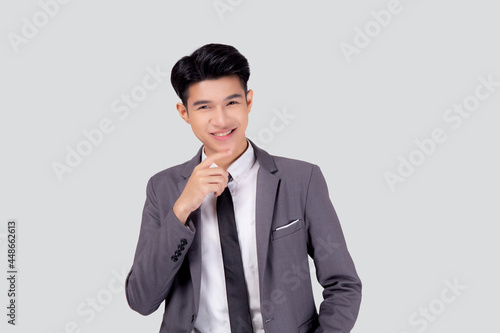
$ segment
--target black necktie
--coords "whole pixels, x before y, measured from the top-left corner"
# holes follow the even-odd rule
[[[247,292],[240,250],[235,219],[232,197],[228,187],[226,187],[223,193],[217,198],[217,213],[222,254],[223,258],[226,284],[226,290],[231,330],[232,333],[238,332],[253,332]],[[228,181],[232,180],[231,174]]]

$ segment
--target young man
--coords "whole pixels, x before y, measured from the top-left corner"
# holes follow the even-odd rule
[[[349,254],[337,216],[330,200],[325,180],[318,166],[305,162],[270,155],[245,137],[254,91],[246,89],[250,73],[247,59],[232,46],[210,43],[178,61],[172,69],[171,82],[182,103],[177,103],[177,110],[203,145],[191,160],[158,173],[149,180],[140,233],[133,265],[126,279],[126,297],[131,308],[144,315],[152,314],[165,300],[165,309],[160,331],[173,333],[184,332],[261,332],[272,333],[309,332],[350,332],[358,315],[361,298],[361,283]],[[318,312],[315,307],[308,263],[308,255],[314,260],[318,281],[323,287],[324,299]]]

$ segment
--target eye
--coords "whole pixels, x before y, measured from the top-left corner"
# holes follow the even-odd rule
[[[231,101],[227,104],[230,105],[237,104],[239,103],[235,101]]]
[[[209,107],[206,105],[202,105],[204,106],[200,106],[197,110],[203,109],[207,109]]]

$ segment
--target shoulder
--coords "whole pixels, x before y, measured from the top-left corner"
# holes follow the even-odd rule
[[[149,181],[149,185],[153,187],[153,188],[157,188],[163,185],[178,183],[180,180],[184,179],[183,174],[187,165],[190,161],[186,161],[186,162],[176,165],[167,168],[156,173],[150,177]]]
[[[154,174],[151,178],[156,179],[175,177],[181,175],[183,170],[184,170],[187,165],[189,161],[186,161],[186,162],[176,165],[169,167]]]
[[[315,169],[320,169],[317,165],[303,160],[295,159],[281,156],[271,155],[274,161],[277,168],[277,174],[284,176],[297,177],[305,177],[308,179]]]
[[[258,147],[252,142],[258,160],[260,164],[273,173],[278,176],[282,176],[284,177],[288,176],[295,177],[306,177],[311,175],[315,169],[320,169],[317,165],[309,162],[297,159],[276,155],[271,155],[266,151]]]
[[[276,168],[274,175],[280,179],[281,189],[282,193],[287,193],[293,197],[291,198],[301,198],[304,203],[311,189],[316,193],[326,193],[328,196],[326,181],[318,165],[307,161],[284,157],[271,155],[274,161]]]
[[[193,170],[199,163],[201,159],[202,146],[195,155],[191,159],[184,162],[167,168],[154,174],[150,179],[150,182],[155,183],[169,181],[173,181],[177,182],[183,179],[189,178]]]

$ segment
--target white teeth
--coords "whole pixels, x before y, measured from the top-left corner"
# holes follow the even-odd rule
[[[219,136],[220,137],[225,136],[231,133],[233,131],[231,130],[228,131],[223,133],[214,133],[215,136]]]

